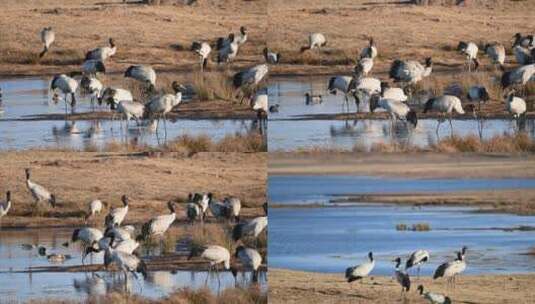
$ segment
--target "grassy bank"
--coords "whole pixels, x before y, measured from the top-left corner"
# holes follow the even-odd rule
[[[140,296],[129,295],[122,293],[112,293],[108,295],[100,297],[91,297],[84,302],[89,304],[96,303],[137,304],[146,304],[150,303],[165,304],[255,304],[267,303],[267,293],[261,290],[257,287],[252,287],[247,289],[243,288],[231,288],[223,290],[220,295],[215,295],[213,292],[206,288],[195,290],[188,288],[180,289],[168,296],[158,300],[150,299]],[[62,299],[51,299],[49,300],[38,300],[30,301],[31,304],[61,304],[81,303],[77,301]]]

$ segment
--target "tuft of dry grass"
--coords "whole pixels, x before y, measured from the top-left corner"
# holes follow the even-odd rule
[[[229,288],[222,291],[219,295],[215,295],[210,289],[206,287],[197,289],[187,288],[181,288],[168,296],[158,300],[150,299],[141,296],[115,292],[110,293],[104,296],[93,296],[88,298],[85,303],[92,304],[104,303],[125,304],[147,304],[151,303],[166,304],[246,304],[253,303],[262,304],[267,303],[267,293],[263,291],[257,286],[253,286],[249,288]],[[64,304],[79,303],[79,301],[64,299],[47,299],[43,300],[31,300],[27,303],[36,304]]]
[[[106,143],[103,147],[99,149],[95,144],[88,144],[83,147],[83,152],[94,152],[98,151],[105,152],[120,152],[127,153],[150,152],[175,152],[182,156],[192,156],[200,152],[239,152],[244,153],[267,152],[267,143],[265,137],[258,133],[252,132],[245,134],[237,133],[233,135],[228,135],[218,141],[214,141],[207,135],[203,134],[195,136],[186,134],[182,135],[160,147],[153,147],[133,141],[127,143],[114,140]],[[65,149],[67,152],[69,149]]]
[[[227,73],[203,73],[197,72],[193,74],[192,80],[192,84],[195,91],[199,100],[214,100],[219,99],[223,100],[234,101],[234,89],[230,80],[230,75],[227,75]]]
[[[410,226],[406,225],[408,224],[401,223],[396,225],[396,230],[399,231],[410,231],[421,232],[430,231],[431,229],[430,225],[427,223],[419,223],[413,224]]]
[[[229,250],[229,252],[234,252],[235,248],[235,244],[231,237],[231,227],[227,224],[223,224],[221,225],[198,225],[192,226],[191,231],[192,238],[190,247],[191,246],[192,250],[196,250],[201,248],[207,245],[218,245],[223,247]]]
[[[427,148],[422,148],[411,145],[404,145],[397,143],[389,143],[381,142],[373,144],[369,150],[359,144],[354,145],[352,151],[356,153],[364,153],[368,152],[375,153],[405,153],[430,151],[434,152],[449,153],[535,153],[535,142],[526,132],[521,132],[513,135],[508,134],[498,135],[491,138],[482,140],[477,135],[469,135],[465,137],[454,136],[445,138]]]
[[[185,151],[190,156],[200,152],[208,152],[214,150],[214,144],[212,140],[209,136],[205,135],[193,136],[184,134],[166,145],[165,150],[170,151]]]
[[[307,50],[303,52],[293,51],[281,51],[281,63],[284,64],[318,65],[351,65],[355,64],[355,59],[357,56],[357,50],[328,49],[330,50]]]
[[[228,135],[226,136],[218,142],[215,148],[218,152],[260,152],[267,151],[267,143],[265,139],[261,134],[257,133],[250,133],[245,135],[238,133],[234,135]]]
[[[445,138],[431,148],[440,152],[446,152],[450,153],[461,152],[504,153],[535,153],[535,142],[530,138],[528,134],[522,132],[514,135],[498,135],[486,140],[481,141],[478,137],[473,135],[462,138],[456,136]]]

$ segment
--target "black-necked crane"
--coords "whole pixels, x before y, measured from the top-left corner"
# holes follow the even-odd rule
[[[525,35],[525,36],[520,33],[516,33],[513,37],[514,41],[513,42],[513,47],[518,45],[527,48],[534,47],[535,45],[534,36],[532,35]]]
[[[56,199],[55,195],[48,191],[47,189],[40,185],[30,180],[31,171],[29,167],[25,169],[26,179],[26,183],[27,187],[31,194],[34,200],[36,205],[40,202],[42,201],[46,201],[51,204],[52,208],[56,206]]]
[[[102,239],[104,235],[103,234],[99,229],[89,227],[85,227],[83,228],[75,229],[73,232],[71,239],[72,243],[81,242],[82,244],[83,252],[85,252],[86,248],[91,246],[96,242],[97,242]],[[84,261],[83,257],[82,259],[82,263]]]
[[[406,295],[406,292],[410,291],[410,289],[411,283],[409,274],[405,272],[400,269],[401,262],[401,258],[397,257],[394,261],[396,264],[395,268],[394,277],[401,287],[401,295],[402,297]]]
[[[373,94],[370,99],[370,111],[373,112],[379,107],[385,110],[390,114],[391,120],[391,133],[394,129],[394,122],[397,120],[401,120],[407,124],[411,124],[414,129],[417,125],[418,119],[415,111],[410,109],[410,107],[404,103],[390,99],[383,98],[378,94]]]
[[[106,69],[104,63],[99,60],[91,59],[89,60],[85,60],[83,64],[82,65],[82,73],[85,75],[94,76],[98,73],[105,73]]]
[[[128,125],[130,120],[133,119],[135,120],[138,127],[140,126],[140,121],[142,120],[145,113],[145,105],[141,103],[134,101],[119,101],[116,107],[116,112],[121,115],[121,119],[126,121],[125,126],[125,130],[128,130]]]
[[[517,128],[520,129],[520,119],[525,115],[527,108],[525,100],[521,98],[514,95],[516,91],[512,90],[508,92],[505,98],[505,110],[509,112],[517,122]]]
[[[131,225],[127,225],[122,227],[116,226],[112,227],[108,226],[104,232],[104,237],[113,237],[117,241],[123,241],[127,240],[132,239],[132,236],[135,231],[135,227]]]
[[[373,37],[370,37],[368,41],[368,46],[367,46],[364,48],[362,50],[360,54],[360,58],[369,58],[373,60],[377,55],[378,53],[376,45]]]
[[[259,123],[260,130],[262,133],[265,129],[267,125],[268,109],[268,97],[267,90],[263,90],[258,92],[254,95],[254,96],[251,101],[251,105],[252,109],[256,112],[257,116],[257,120]]]
[[[129,198],[125,195],[124,194],[121,198],[123,205],[122,207],[112,208],[109,212],[107,216],[105,218],[105,223],[106,227],[113,227],[120,226],[127,214],[129,209]]]
[[[93,242],[91,246],[87,246],[83,254],[82,259],[84,261],[88,254],[97,253],[104,251],[105,252],[110,245],[113,249],[124,253],[133,254],[134,252],[140,245],[138,241],[130,238],[122,240],[117,240],[114,235],[108,236],[104,235],[98,242]]]
[[[535,64],[531,64],[529,65],[525,65],[518,68],[514,70],[506,72],[502,74],[501,83],[503,88],[506,88],[517,85],[520,86],[525,86],[530,79],[534,77],[535,73]]]
[[[362,78],[357,78],[355,81],[354,95],[356,104],[357,114],[360,110],[360,104],[362,98],[369,103],[372,96],[376,94],[380,94],[381,90],[381,82],[379,79],[370,77],[366,77]]]
[[[207,67],[209,55],[211,53],[211,49],[210,45],[206,42],[199,42],[195,41],[197,42],[193,42],[191,47],[191,51],[195,52],[199,57],[200,59],[201,73]]]
[[[301,48],[301,52],[303,52],[307,50],[319,49],[327,44],[327,41],[325,37],[322,33],[311,33],[308,38],[308,45]]]
[[[251,236],[256,239],[268,225],[268,220],[267,216],[260,216],[262,217],[257,217],[249,221],[236,224],[232,230],[232,238],[237,241],[245,237]]]
[[[381,84],[381,94],[380,94],[382,98],[388,99],[400,102],[406,102],[408,98],[405,92],[402,88],[395,87],[391,87],[389,83],[387,82],[382,81]]]
[[[245,270],[252,271],[252,282],[257,284],[258,280],[258,270],[262,262],[262,258],[260,254],[259,254],[257,250],[251,248],[247,248],[243,246],[239,246],[236,250],[234,255],[239,261]],[[237,276],[237,272],[236,268],[232,267],[231,270],[233,275],[236,281]]]
[[[321,104],[323,101],[322,94],[314,95],[308,92],[307,92],[304,94],[305,98],[305,103],[306,105]]]
[[[344,94],[345,106],[347,106],[349,112],[349,94],[355,98],[355,102],[357,103],[357,98],[354,93],[355,93],[355,78],[350,76],[334,76],[329,79],[328,87],[327,89],[331,95],[336,95],[338,91]]]
[[[108,104],[112,110],[115,110],[117,105],[121,101],[133,101],[133,97],[132,93],[128,90],[120,88],[111,87],[107,87],[103,89],[103,90],[99,99],[99,106],[104,102]]]
[[[363,77],[367,76],[372,69],[374,64],[372,58],[366,57],[365,58],[361,58],[357,63],[357,64],[354,68],[354,73],[360,77],[365,76]]]
[[[173,201],[168,201],[167,206],[170,212],[169,214],[161,215],[153,218],[147,222],[142,226],[141,234],[136,238],[143,241],[150,239],[154,237],[159,237],[163,236],[176,219],[176,213]]]
[[[281,58],[281,54],[276,52],[270,51],[267,47],[263,49],[263,53],[266,63],[271,64],[277,64],[279,63]]]
[[[365,262],[359,265],[354,266],[352,267],[348,267],[345,272],[345,277],[348,283],[350,283],[357,280],[361,280],[369,275],[374,268],[375,266],[375,261],[373,255],[374,254],[370,251],[368,254],[368,261]]]
[[[423,285],[419,285],[417,289],[420,296],[424,298],[426,300],[431,304],[450,304],[452,303],[450,298],[449,297],[439,293],[429,292],[430,291],[425,292],[424,289]]]
[[[240,220],[241,202],[239,198],[231,196],[232,197],[225,197],[223,201],[227,209],[227,218],[236,222],[237,224]]]
[[[53,27],[46,27],[41,30],[40,34],[40,38],[43,45],[43,50],[39,55],[39,57],[43,57],[49,50],[50,47],[55,40],[55,33],[52,28]]]
[[[116,54],[117,48],[115,42],[113,38],[109,38],[108,40],[109,46],[99,47],[94,49],[87,52],[85,58],[87,60],[98,60],[103,62],[105,61]]]
[[[185,89],[184,86],[180,85],[174,80],[172,84],[172,88],[176,94],[166,94],[159,96],[155,96],[151,98],[147,104],[145,104],[145,116],[147,116],[151,119],[157,118],[158,122],[162,119],[164,123],[164,127],[165,141],[167,138],[166,115],[182,102],[182,93]]]
[[[137,280],[137,273],[141,273],[145,278],[147,275],[147,267],[143,260],[139,259],[137,256],[114,249],[111,245],[113,238],[110,241],[110,246],[108,246],[105,252],[104,259],[104,264],[107,269],[111,263],[115,263],[120,270],[125,274],[125,290],[128,285],[128,273],[132,273]]]
[[[516,62],[521,65],[526,65],[531,63],[532,59],[533,59],[529,49],[526,48],[519,45],[517,45],[513,47],[513,53],[515,56]]]
[[[488,92],[485,86],[479,85],[475,85],[471,87],[470,87],[467,94],[467,99],[472,102],[477,102],[478,104],[478,113],[481,109],[481,103],[485,103],[489,101],[490,97]]]
[[[462,251],[456,252],[457,258],[453,261],[447,262],[442,264],[436,269],[432,279],[437,279],[443,277],[448,279],[449,284],[455,285],[455,278],[460,274],[466,269],[466,263],[464,259],[466,251],[466,247],[463,247]]]
[[[218,64],[223,63],[227,63],[233,60],[237,56],[239,48],[238,38],[232,33],[226,39],[222,38],[218,40],[216,49],[218,50],[217,59]]]
[[[217,245],[209,245],[197,248],[192,248],[188,257],[188,261],[189,260],[194,257],[198,257],[209,262],[209,267],[207,279],[213,269],[217,274],[219,281],[219,273],[217,267],[219,264],[223,264],[225,270],[230,269],[230,252],[225,248],[221,246]]]
[[[188,196],[188,202],[186,206],[186,214],[190,222],[191,223],[200,218],[202,222],[203,220],[203,215],[201,210],[201,206],[195,201],[193,195],[190,193]]]
[[[489,43],[491,44],[486,44],[484,48],[484,51],[495,66],[497,65],[500,70],[504,71],[504,66],[506,55],[505,48],[502,44],[496,43]]]
[[[65,112],[67,115],[67,95],[71,95],[71,101],[70,103],[72,112],[76,104],[76,100],[75,93],[78,88],[78,83],[75,79],[63,74],[60,75],[56,75],[53,79],[50,87],[53,92],[56,92],[56,90],[60,90],[64,95],[65,108]]]
[[[8,214],[9,211],[11,207],[12,202],[11,199],[11,193],[12,192],[8,191],[6,193],[6,200],[2,202],[1,200],[0,203],[0,219]]]
[[[227,206],[223,203],[219,201],[215,200],[212,193],[208,193],[209,203],[208,202],[209,208],[213,216],[217,219],[222,219],[226,217],[227,211]]]
[[[92,200],[89,204],[89,210],[87,215],[86,216],[86,220],[90,217],[101,213],[103,206],[103,204],[101,200],[95,199],[96,200]]]
[[[244,44],[247,40],[247,28],[245,26],[241,26],[240,28],[240,32],[238,36],[236,36],[236,38],[238,45],[240,45]]]
[[[397,82],[401,82],[410,87],[422,80],[424,78],[429,76],[432,72],[433,66],[432,58],[428,57],[425,61],[425,64],[423,65],[417,61],[412,60],[406,61],[399,60],[395,60],[390,67],[389,76]]]
[[[202,216],[203,221],[206,216],[207,211],[209,207],[209,203],[210,199],[208,195],[208,193],[195,193],[195,195],[193,197],[193,201],[199,205],[201,209],[202,215]]]
[[[90,76],[83,76],[80,83],[82,88],[86,92],[90,94],[90,98],[91,106],[92,110],[94,110],[95,104],[96,102],[97,104],[100,99],[103,91],[103,84],[96,77]]]
[[[443,95],[436,97],[430,98],[426,103],[424,108],[423,113],[427,113],[429,111],[435,111],[441,113],[441,115],[447,115],[449,120],[450,125],[451,135],[453,136],[452,116],[454,112],[461,114],[465,113],[462,107],[461,101],[458,97],[451,95]],[[436,133],[438,138],[438,134],[441,121],[438,119]]]
[[[419,249],[419,250],[414,251],[406,262],[405,268],[407,271],[411,268],[416,266],[417,268],[417,276],[419,279],[420,273],[420,267],[424,264],[428,262],[429,262],[430,256],[429,252],[426,250]]]
[[[474,65],[474,71],[478,70],[479,64],[479,63],[477,59],[477,55],[479,50],[477,45],[473,42],[467,42],[461,41],[458,45],[457,50],[462,54],[466,56],[466,60],[468,68],[469,73],[471,70],[472,62]]]
[[[247,90],[252,92],[256,91],[256,87],[264,78],[267,74],[269,70],[267,64],[260,64],[255,66],[254,66],[241,71],[233,75],[233,85],[236,89],[241,91],[246,95],[245,91]]]
[[[132,65],[125,71],[124,76],[126,78],[131,78],[136,80],[140,82],[145,85],[149,93],[155,92],[156,88],[156,72],[151,66],[147,65]]]

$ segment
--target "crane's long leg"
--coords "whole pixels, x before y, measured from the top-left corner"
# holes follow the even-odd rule
[[[450,132],[452,139],[453,137],[453,131],[452,120],[452,116],[450,112],[449,116]]]

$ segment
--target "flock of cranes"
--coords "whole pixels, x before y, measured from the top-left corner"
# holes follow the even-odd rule
[[[411,290],[411,278],[409,274],[409,269],[417,267],[418,277],[419,278],[420,267],[430,261],[430,255],[428,251],[420,249],[412,253],[406,261],[404,269],[401,267],[402,263],[402,259],[398,257],[393,260],[395,264],[393,277],[400,286],[402,297]],[[456,259],[442,263],[438,266],[433,275],[433,279],[446,278],[448,281],[448,285],[455,286],[456,277],[465,271],[466,267],[466,262],[465,258],[467,251],[467,247],[463,246],[461,250],[456,253]],[[375,268],[376,262],[372,252],[369,252],[367,261],[361,264],[347,268],[345,272],[345,277],[348,283],[363,279],[369,276]],[[438,293],[428,292],[424,292],[424,285],[419,285],[417,289],[419,294],[431,304],[447,304],[451,303],[451,299],[447,296]]]
[[[173,81],[171,88],[175,94],[166,94],[158,92],[156,85],[157,73],[151,65],[141,64],[133,65],[127,68],[124,73],[124,78],[130,78],[140,83],[143,93],[140,100],[135,100],[131,92],[123,88],[111,86],[106,86],[99,80],[98,75],[106,72],[106,62],[116,54],[117,46],[113,38],[109,38],[107,46],[98,47],[87,52],[80,71],[57,75],[53,77],[50,87],[54,94],[55,102],[59,99],[57,92],[64,94],[65,112],[67,116],[69,105],[74,112],[76,104],[76,93],[80,87],[91,96],[91,106],[93,110],[96,103],[100,105],[106,103],[114,113],[118,113],[126,123],[126,129],[130,120],[135,120],[139,127],[142,120],[146,119],[150,121],[145,125],[153,125],[155,122],[157,131],[160,120],[163,120],[165,135],[167,139],[166,116],[181,103],[183,95],[187,90],[185,86]],[[232,82],[237,94],[242,96],[240,102],[247,98],[250,102],[252,109],[257,112],[257,118],[263,123],[267,117],[267,90],[257,90],[257,86],[264,79],[268,72],[268,64],[258,64],[238,72],[232,78]],[[231,62],[237,57],[239,49],[247,40],[247,27],[241,26],[239,34],[230,33],[227,37],[218,38],[214,47],[217,52],[216,60],[219,65]],[[203,41],[193,41],[191,51],[197,54],[200,59],[201,73],[205,69],[208,63],[212,49],[209,42]],[[41,32],[41,40],[44,48],[39,57],[44,57],[55,41],[56,35],[52,27],[46,27]],[[267,63],[273,64],[279,62],[280,56],[265,49],[264,54]],[[79,84],[74,77],[79,74],[83,74]]]
[[[133,225],[123,225],[131,207],[128,195],[123,195],[121,199],[122,205],[118,207],[111,207],[104,219],[104,230],[89,226],[73,229],[70,243],[80,243],[82,250],[82,265],[87,256],[102,252],[104,253],[104,264],[107,270],[110,264],[115,264],[118,270],[124,273],[126,288],[128,277],[131,273],[136,279],[138,274],[147,275],[147,266],[140,256],[138,249],[145,242],[156,239],[161,241],[177,218],[176,201],[169,201],[167,205],[169,213],[159,215],[152,218],[137,228]],[[209,211],[219,224],[225,225],[229,224],[234,225],[228,235],[237,245],[234,255],[236,262],[232,263],[232,259],[229,249],[218,245],[204,245],[200,248],[192,246],[188,259],[198,257],[210,264],[209,272],[216,269],[222,263],[224,268],[231,271],[236,280],[238,271],[237,264],[241,265],[243,270],[252,272],[252,281],[257,283],[259,268],[262,262],[262,257],[255,248],[245,247],[244,239],[256,240],[267,227],[267,202],[263,206],[265,214],[246,221],[240,218],[241,202],[237,197],[227,197],[220,201],[216,199],[212,193],[198,193],[189,195],[185,206],[187,217],[190,223],[200,222],[203,230]],[[57,208],[56,195],[31,179],[31,171],[28,167],[25,171],[26,177],[26,186],[34,201],[34,208],[39,208],[43,204],[48,204],[53,208]],[[38,250],[39,254],[46,257],[51,263],[60,263],[72,257],[58,253],[47,254],[47,249],[42,246],[29,246]],[[100,200],[96,199],[89,202],[85,223],[90,218],[100,214],[107,205]],[[6,192],[6,201],[0,201],[0,219],[8,214],[12,205],[11,191]],[[62,245],[69,248],[69,241]]]
[[[344,95],[345,105],[349,108],[349,98],[353,96],[358,113],[360,109],[361,102],[367,101],[372,112],[379,108],[389,113],[392,121],[401,120],[415,128],[418,120],[415,109],[410,108],[407,102],[412,100],[415,85],[432,74],[433,68],[433,61],[430,57],[425,59],[423,63],[415,60],[394,60],[391,64],[388,74],[393,83],[398,83],[401,87],[394,87],[386,80],[368,76],[373,68],[378,52],[374,39],[370,38],[367,46],[362,49],[351,76],[340,75],[331,77],[328,82],[327,90],[332,94],[339,92]],[[518,66],[506,72],[504,65],[506,56],[504,45],[495,42],[486,44],[484,50],[493,65],[497,66],[502,72],[501,78],[496,81],[500,84],[505,93],[503,97],[505,104],[505,109],[517,120],[526,114],[526,101],[520,97],[527,83],[535,80],[535,43],[532,35],[524,36],[517,32],[512,47]],[[454,113],[464,114],[468,111],[476,115],[473,102],[478,104],[477,112],[481,110],[481,104],[489,101],[491,97],[487,88],[480,84],[475,84],[468,89],[466,98],[470,104],[464,104],[464,110],[462,100],[464,96],[446,94],[429,98],[425,103],[423,114],[432,111],[440,113],[442,117],[447,117],[450,122]],[[469,72],[477,70],[480,65],[477,56],[480,49],[476,43],[461,41],[458,45],[457,50],[466,57],[466,63]],[[327,40],[322,33],[312,33],[309,37],[309,44],[301,49],[302,52],[308,50],[319,49],[327,44]],[[317,97],[308,93],[304,95],[306,103],[310,104],[317,100],[321,102],[321,94]],[[442,118],[436,127],[438,132]],[[499,96],[492,96],[497,99],[503,98]]]

